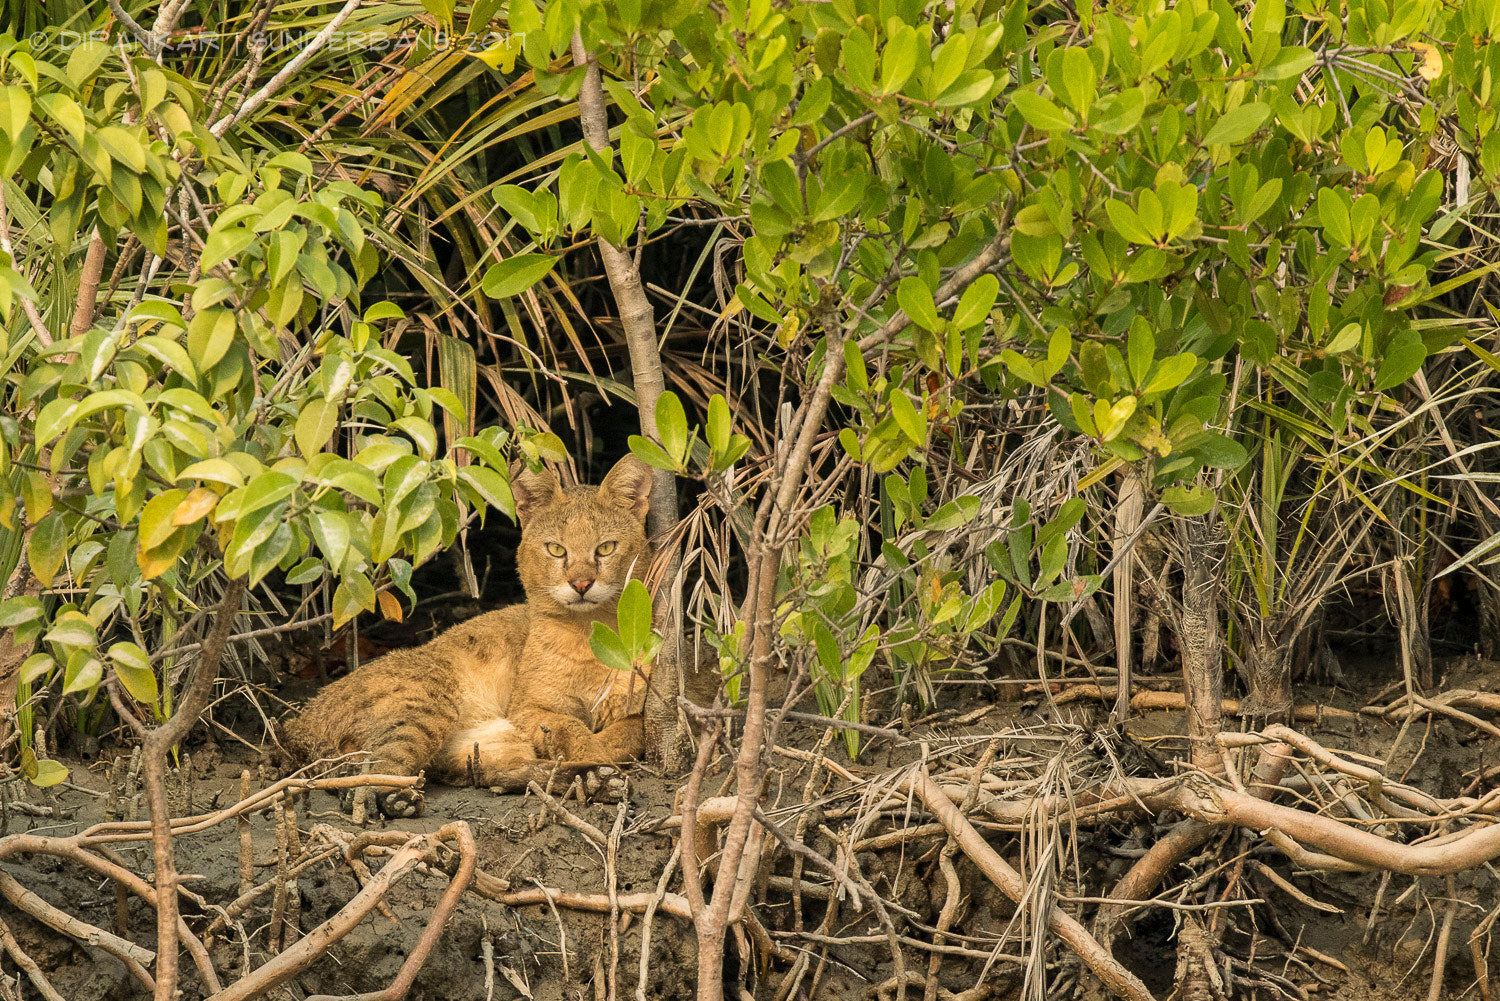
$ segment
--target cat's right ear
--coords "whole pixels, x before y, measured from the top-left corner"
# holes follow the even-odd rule
[[[511,469],[511,489],[515,499],[516,514],[519,523],[524,529],[532,515],[542,508],[560,498],[561,490],[556,478],[548,469],[538,473],[529,471],[524,462],[517,462]]]

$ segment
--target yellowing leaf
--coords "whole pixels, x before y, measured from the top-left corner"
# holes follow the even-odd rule
[[[1443,66],[1441,51],[1437,46],[1428,43],[1418,42],[1409,42],[1409,47],[1424,56],[1422,62],[1417,68],[1418,74],[1425,80],[1429,82],[1437,80],[1442,74]]]
[[[139,546],[142,551],[153,549],[165,543],[177,528],[173,518],[179,505],[187,499],[189,493],[179,488],[161,493],[147,502],[141,514],[139,526]]]
[[[38,787],[47,787],[55,785],[65,780],[69,773],[67,767],[52,759],[45,759],[35,762],[35,774],[30,776],[31,783]]]
[[[377,598],[380,610],[385,619],[397,622],[403,621],[404,613],[398,599],[390,591],[381,591]]]
[[[201,486],[194,489],[174,510],[171,522],[174,526],[190,525],[203,517],[218,503],[218,495],[207,488]]]

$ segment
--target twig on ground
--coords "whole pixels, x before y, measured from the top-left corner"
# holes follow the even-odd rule
[[[24,971],[46,1001],[67,1001],[55,989],[38,965],[21,947],[6,924],[0,919],[0,945],[22,971]]]
[[[602,849],[608,846],[608,838],[598,828],[570,811],[536,782],[528,782],[528,790],[543,800],[547,808],[566,824],[583,834],[598,847]]]

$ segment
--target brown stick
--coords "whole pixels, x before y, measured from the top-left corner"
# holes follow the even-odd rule
[[[1446,881],[1446,887],[1448,902],[1434,952],[1434,962],[1428,997],[1428,1001],[1439,1001],[1443,995],[1442,988],[1451,934],[1459,903],[1456,893],[1453,877],[1449,876]]]
[[[106,246],[100,230],[96,226],[91,236],[80,277],[80,282],[69,332],[71,338],[85,335],[92,325],[96,309],[96,299],[106,255]]]
[[[1215,549],[1211,541],[1211,525],[1202,518],[1179,519],[1184,565],[1183,607],[1179,627],[1181,636],[1185,702],[1188,708],[1188,730],[1193,766],[1211,774],[1223,771],[1222,759],[1216,738],[1221,729],[1223,675],[1217,585]]]
[[[545,888],[519,890],[502,893],[481,893],[488,899],[513,907],[553,905],[568,909],[607,914],[610,910],[610,900],[607,894],[589,894]],[[694,920],[685,897],[668,892],[661,895],[655,910],[689,922]],[[637,892],[617,895],[617,904],[620,910],[641,913],[645,912],[658,897],[656,892]]]
[[[555,798],[545,791],[540,785],[533,781],[528,783],[528,790],[544,801],[545,806],[566,824],[583,834],[598,847],[603,848],[607,845],[607,838],[598,828],[574,814],[565,807]]]
[[[1135,693],[1131,699],[1131,707],[1138,711],[1159,711],[1182,710],[1188,708],[1188,700],[1181,692],[1144,690]],[[1080,699],[1105,701],[1114,696],[1113,687],[1085,683],[1070,686],[1054,696],[1054,702],[1059,705]],[[1319,722],[1326,719],[1352,719],[1357,717],[1357,713],[1331,706],[1304,704],[1293,708],[1293,718],[1298,722]],[[1240,700],[1235,698],[1220,698],[1219,703],[1221,715],[1242,716]]]
[[[922,768],[905,781],[904,785],[919,798],[957,840],[961,849],[1009,898],[1018,903],[1027,895],[1026,882],[988,843]],[[1048,928],[1066,943],[1102,982],[1116,994],[1131,1001],[1154,1001],[1153,995],[1140,980],[1118,963],[1112,956],[1076,919],[1048,903]]]
[[[338,912],[313,929],[293,946],[227,988],[212,995],[209,1001],[249,1001],[270,991],[315,962],[348,933],[373,909],[395,883],[409,875],[426,854],[425,837],[415,834],[407,845],[397,850],[384,867]]]
[[[46,1001],[67,1001],[55,989],[37,964],[21,947],[6,924],[0,920],[0,944],[16,963],[28,976]]]
[[[240,892],[241,896],[249,892],[254,885],[253,846],[252,831],[247,815],[241,814],[238,819]],[[241,802],[248,800],[251,794],[251,773],[246,769],[241,772]]]
[[[166,755],[190,730],[208,704],[217,675],[220,660],[245,591],[244,579],[228,581],[214,622],[206,639],[197,665],[172,717],[147,735],[143,743],[143,771],[148,792],[155,871],[158,940],[155,1001],[174,1001],[178,975],[178,881],[165,779]]]
[[[1135,585],[1136,554],[1130,551],[1130,542],[1139,532],[1144,515],[1145,499],[1141,478],[1131,465],[1126,464],[1119,470],[1119,486],[1114,514],[1112,544],[1116,567],[1112,584],[1115,649],[1117,665],[1117,697],[1111,720],[1116,723],[1123,722],[1129,714],[1132,685],[1132,664],[1134,633]]]
[[[404,962],[394,981],[385,990],[339,998],[321,995],[310,997],[306,1001],[400,1001],[409,991],[414,980],[443,931],[457,903],[472,881],[476,866],[476,844],[468,824],[460,820],[444,826],[427,838],[432,845],[447,838],[458,840],[460,857],[458,869],[451,880],[449,886],[433,911],[432,916],[418,941]]]
[[[116,957],[135,978],[150,990],[155,988],[154,980],[143,966],[155,961],[155,953],[65,913],[25,887],[7,873],[0,871],[0,892],[11,904],[62,934],[99,948]]]
[[[15,854],[44,854],[73,860],[98,873],[122,884],[153,907],[157,906],[158,895],[155,889],[143,879],[125,867],[85,849],[78,842],[77,838],[56,838],[31,834],[17,834],[0,839],[0,859]],[[202,943],[179,916],[178,923],[178,934],[193,956],[200,975],[211,990],[218,991],[218,980]]]
[[[290,790],[337,790],[365,786],[384,789],[408,788],[422,781],[416,776],[363,774],[314,778],[292,776],[278,781],[234,804],[213,813],[173,819],[171,831],[174,836],[198,833],[225,821],[262,809]],[[151,836],[150,821],[109,821],[92,826],[77,836],[80,844],[86,846],[109,843],[148,840]]]

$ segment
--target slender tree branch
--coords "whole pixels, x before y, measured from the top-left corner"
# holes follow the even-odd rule
[[[75,303],[74,312],[69,331],[70,337],[78,337],[86,334],[92,325],[96,309],[96,300],[107,250],[102,234],[96,227],[93,231],[86,253]]]
[[[645,291],[635,256],[601,237],[596,241],[627,341],[642,436],[659,440],[655,411],[665,385],[653,305]],[[666,582],[655,602],[657,625],[666,639],[647,684],[644,712],[648,751],[670,772],[681,768],[680,715],[676,707],[681,667],[681,620],[676,587],[680,559],[674,548],[661,579]],[[579,118],[585,142],[597,152],[610,149],[607,114],[597,58],[584,47],[581,35],[574,33],[571,44],[574,64],[586,68],[578,99]],[[670,470],[653,469],[649,521],[650,534],[659,544],[670,538],[679,521],[675,477]]]
[[[174,1001],[178,976],[178,882],[165,777],[166,755],[193,727],[209,702],[222,656],[245,593],[244,579],[229,580],[193,675],[179,698],[178,707],[173,716],[145,737],[142,749],[143,775],[147,789],[154,851],[158,942],[155,1001]]]
[[[246,98],[236,110],[225,116],[211,126],[210,131],[215,137],[221,137],[233,126],[264,104],[275,94],[309,61],[327,44],[347,20],[361,5],[364,0],[348,0],[323,29],[264,86]]]

